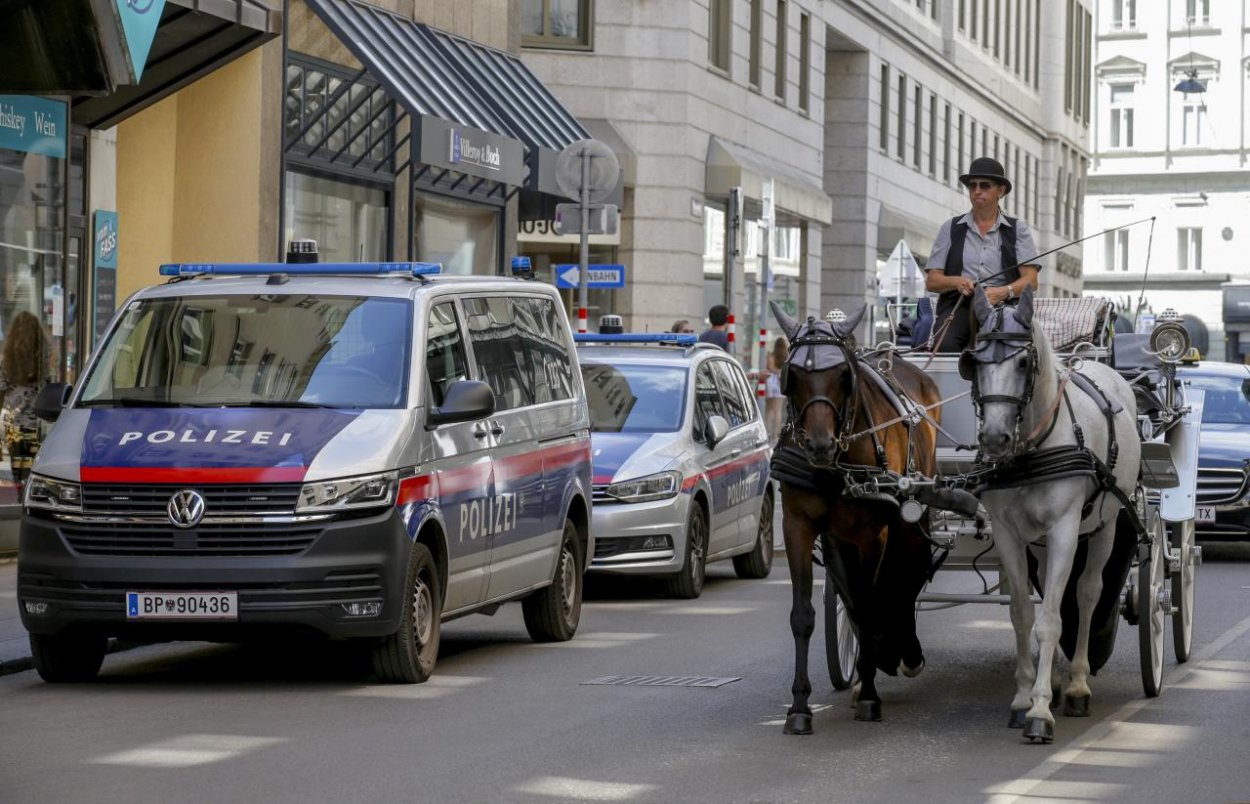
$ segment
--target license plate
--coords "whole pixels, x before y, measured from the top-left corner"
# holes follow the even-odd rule
[[[1196,513],[1196,521],[1202,523],[1214,523],[1216,520],[1216,510],[1214,506],[1198,506]]]
[[[127,620],[237,620],[237,592],[126,592]]]

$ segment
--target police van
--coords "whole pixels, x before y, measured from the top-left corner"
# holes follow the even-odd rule
[[[49,385],[36,403],[40,416],[57,422],[42,446],[24,491],[17,596],[37,670],[46,681],[89,680],[98,673],[109,639],[243,641],[280,635],[312,634],[358,641],[385,682],[422,682],[434,670],[443,620],[520,600],[528,633],[537,641],[570,640],[579,623],[585,566],[594,549],[590,523],[591,465],[588,411],[568,320],[554,287],[525,279],[438,276],[438,266],[418,263],[294,263],[161,265],[167,283],[140,290],[123,304],[77,386]]]

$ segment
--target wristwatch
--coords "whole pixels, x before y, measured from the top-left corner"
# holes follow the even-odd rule
[[[1012,285],[1009,284],[1006,286],[1007,290],[1007,294],[1006,298],[1008,301],[1015,300],[1016,296],[1014,289]]]

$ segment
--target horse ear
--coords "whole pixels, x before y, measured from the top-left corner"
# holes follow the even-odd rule
[[[1015,314],[1018,321],[1025,326],[1031,325],[1034,308],[1033,302],[1034,298],[1034,293],[1032,285],[1027,285],[1017,305]]]
[[[799,327],[798,321],[794,318],[788,315],[780,308],[776,302],[770,300],[769,304],[776,319],[785,333],[788,339],[792,341]]]
[[[972,300],[973,302],[973,311],[978,322],[986,322],[994,310],[988,299],[982,286],[978,284],[975,288]]]
[[[841,337],[847,337],[852,335],[865,315],[867,305],[863,304],[857,313],[847,317],[844,321],[833,325],[834,332]]]

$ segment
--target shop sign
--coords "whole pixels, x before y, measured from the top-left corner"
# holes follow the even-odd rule
[[[580,244],[580,235],[574,234],[560,234],[556,232],[555,220],[520,220],[518,226],[517,243],[543,243],[576,246]],[[620,245],[620,226],[612,235],[593,234],[588,236],[589,245]]]
[[[97,343],[103,336],[104,332],[115,310],[116,302],[116,280],[118,237],[118,214],[114,211],[97,210],[94,214],[93,234],[95,279],[93,312],[94,320],[94,331]]]
[[[115,0],[115,5],[121,22],[134,82],[139,83],[145,65],[161,18],[165,0]]]
[[[420,159],[423,163],[497,181],[507,185],[519,186],[524,178],[524,153],[522,144],[518,141],[501,135],[464,126],[435,117],[426,116],[421,118],[420,133]]]
[[[58,158],[66,158],[67,114],[65,103],[36,96],[22,95],[0,95],[0,148],[37,154]]]

